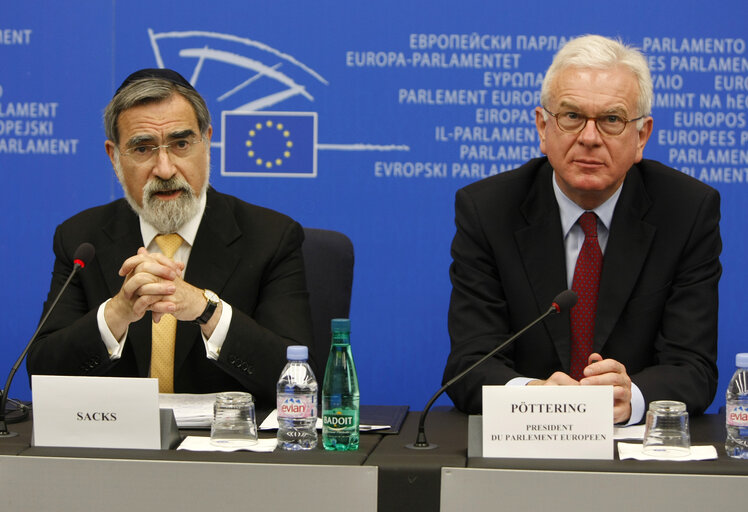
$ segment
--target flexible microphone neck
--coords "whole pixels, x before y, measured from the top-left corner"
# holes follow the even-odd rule
[[[502,349],[514,341],[531,328],[552,314],[556,314],[569,309],[575,305],[577,300],[577,296],[572,290],[566,290],[556,296],[550,307],[536,319],[502,343],[466,369],[445,383],[431,398],[420,415],[417,438],[415,442],[406,446],[407,448],[416,449],[432,449],[437,447],[437,445],[429,444],[425,434],[425,420],[429,411],[436,399],[440,396],[452,385],[461,379],[475,368],[493,356]]]
[[[0,439],[18,435],[14,432],[8,431],[6,419],[6,404],[11,383],[14,376],[27,354],[41,329],[53,310],[72,279],[79,269],[84,268],[89,261],[93,259],[94,253],[94,247],[89,243],[82,243],[76,250],[73,257],[74,263],[72,271],[58,293],[53,302],[41,320],[36,330],[12,368],[5,384],[4,390],[0,392]]]

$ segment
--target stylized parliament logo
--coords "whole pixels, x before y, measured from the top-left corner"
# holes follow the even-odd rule
[[[330,85],[328,81],[316,71],[292,56],[258,41],[234,35],[203,31],[157,32],[147,29],[158,68],[169,67],[181,72],[201,93],[212,112],[221,111],[220,135],[214,130],[212,146],[221,149],[221,175],[240,177],[317,177],[317,150],[349,151],[409,151],[409,146],[396,144],[382,145],[363,143],[343,144],[319,144],[317,138],[317,112],[285,111],[276,110],[281,103],[299,98],[314,103],[313,89]],[[185,72],[185,62],[193,66],[190,73]],[[203,75],[211,77],[198,83]],[[226,81],[213,80],[217,76]],[[232,68],[227,73],[225,66]]]

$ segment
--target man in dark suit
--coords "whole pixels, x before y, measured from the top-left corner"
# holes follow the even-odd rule
[[[153,69],[132,73],[118,90],[106,110],[107,151],[127,198],[82,212],[58,226],[54,237],[55,265],[46,310],[72,268],[72,255],[81,242],[93,243],[97,257],[71,283],[31,349],[27,363],[29,374],[53,374],[158,377],[160,391],[197,393],[243,390],[251,392],[261,406],[274,406],[276,381],[286,361],[286,346],[311,342],[311,323],[301,249],[303,230],[295,221],[281,214],[217,192],[208,186],[211,129],[209,113],[202,98],[183,77],[171,70]],[[171,341],[162,342],[156,331],[172,322]],[[176,242],[173,249],[163,248],[165,237]]]
[[[577,219],[591,211],[590,254],[598,253],[598,270],[587,324],[566,313],[548,318],[447,391],[459,409],[474,413],[481,410],[481,385],[613,385],[615,423],[641,422],[647,402],[662,399],[683,400],[691,413],[702,413],[712,401],[716,390],[718,283],[720,275],[719,195],[715,190],[673,169],[641,157],[651,131],[652,83],[645,58],[636,50],[600,36],[586,36],[571,41],[559,51],[545,77],[536,118],[541,150],[548,157],[533,160],[517,169],[464,187],[456,196],[456,234],[453,241],[450,274],[453,286],[449,315],[451,350],[443,376],[446,382],[545,311],[556,294],[567,288],[579,288],[577,263],[583,259],[587,235]],[[589,345],[577,344],[583,325],[589,326]],[[583,361],[575,374],[574,357]]]

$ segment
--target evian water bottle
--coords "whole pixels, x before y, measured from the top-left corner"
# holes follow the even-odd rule
[[[318,438],[316,429],[317,411],[317,396],[318,386],[313,372],[308,363],[308,346],[288,346],[287,351],[288,362],[282,372],[277,385],[277,416],[278,422],[277,441],[281,449],[288,450],[308,450],[316,447]]]
[[[734,458],[748,459],[748,353],[738,353],[736,357],[736,370],[729,383],[726,394],[726,427],[727,433],[725,447],[727,455]]]

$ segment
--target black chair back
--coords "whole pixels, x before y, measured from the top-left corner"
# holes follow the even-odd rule
[[[353,244],[347,236],[339,232],[324,229],[304,228],[305,238],[302,247],[313,326],[314,346],[310,348],[317,366],[317,380],[321,388],[324,377],[324,371],[330,348],[330,321],[334,318],[349,318],[353,278],[354,256]]]

